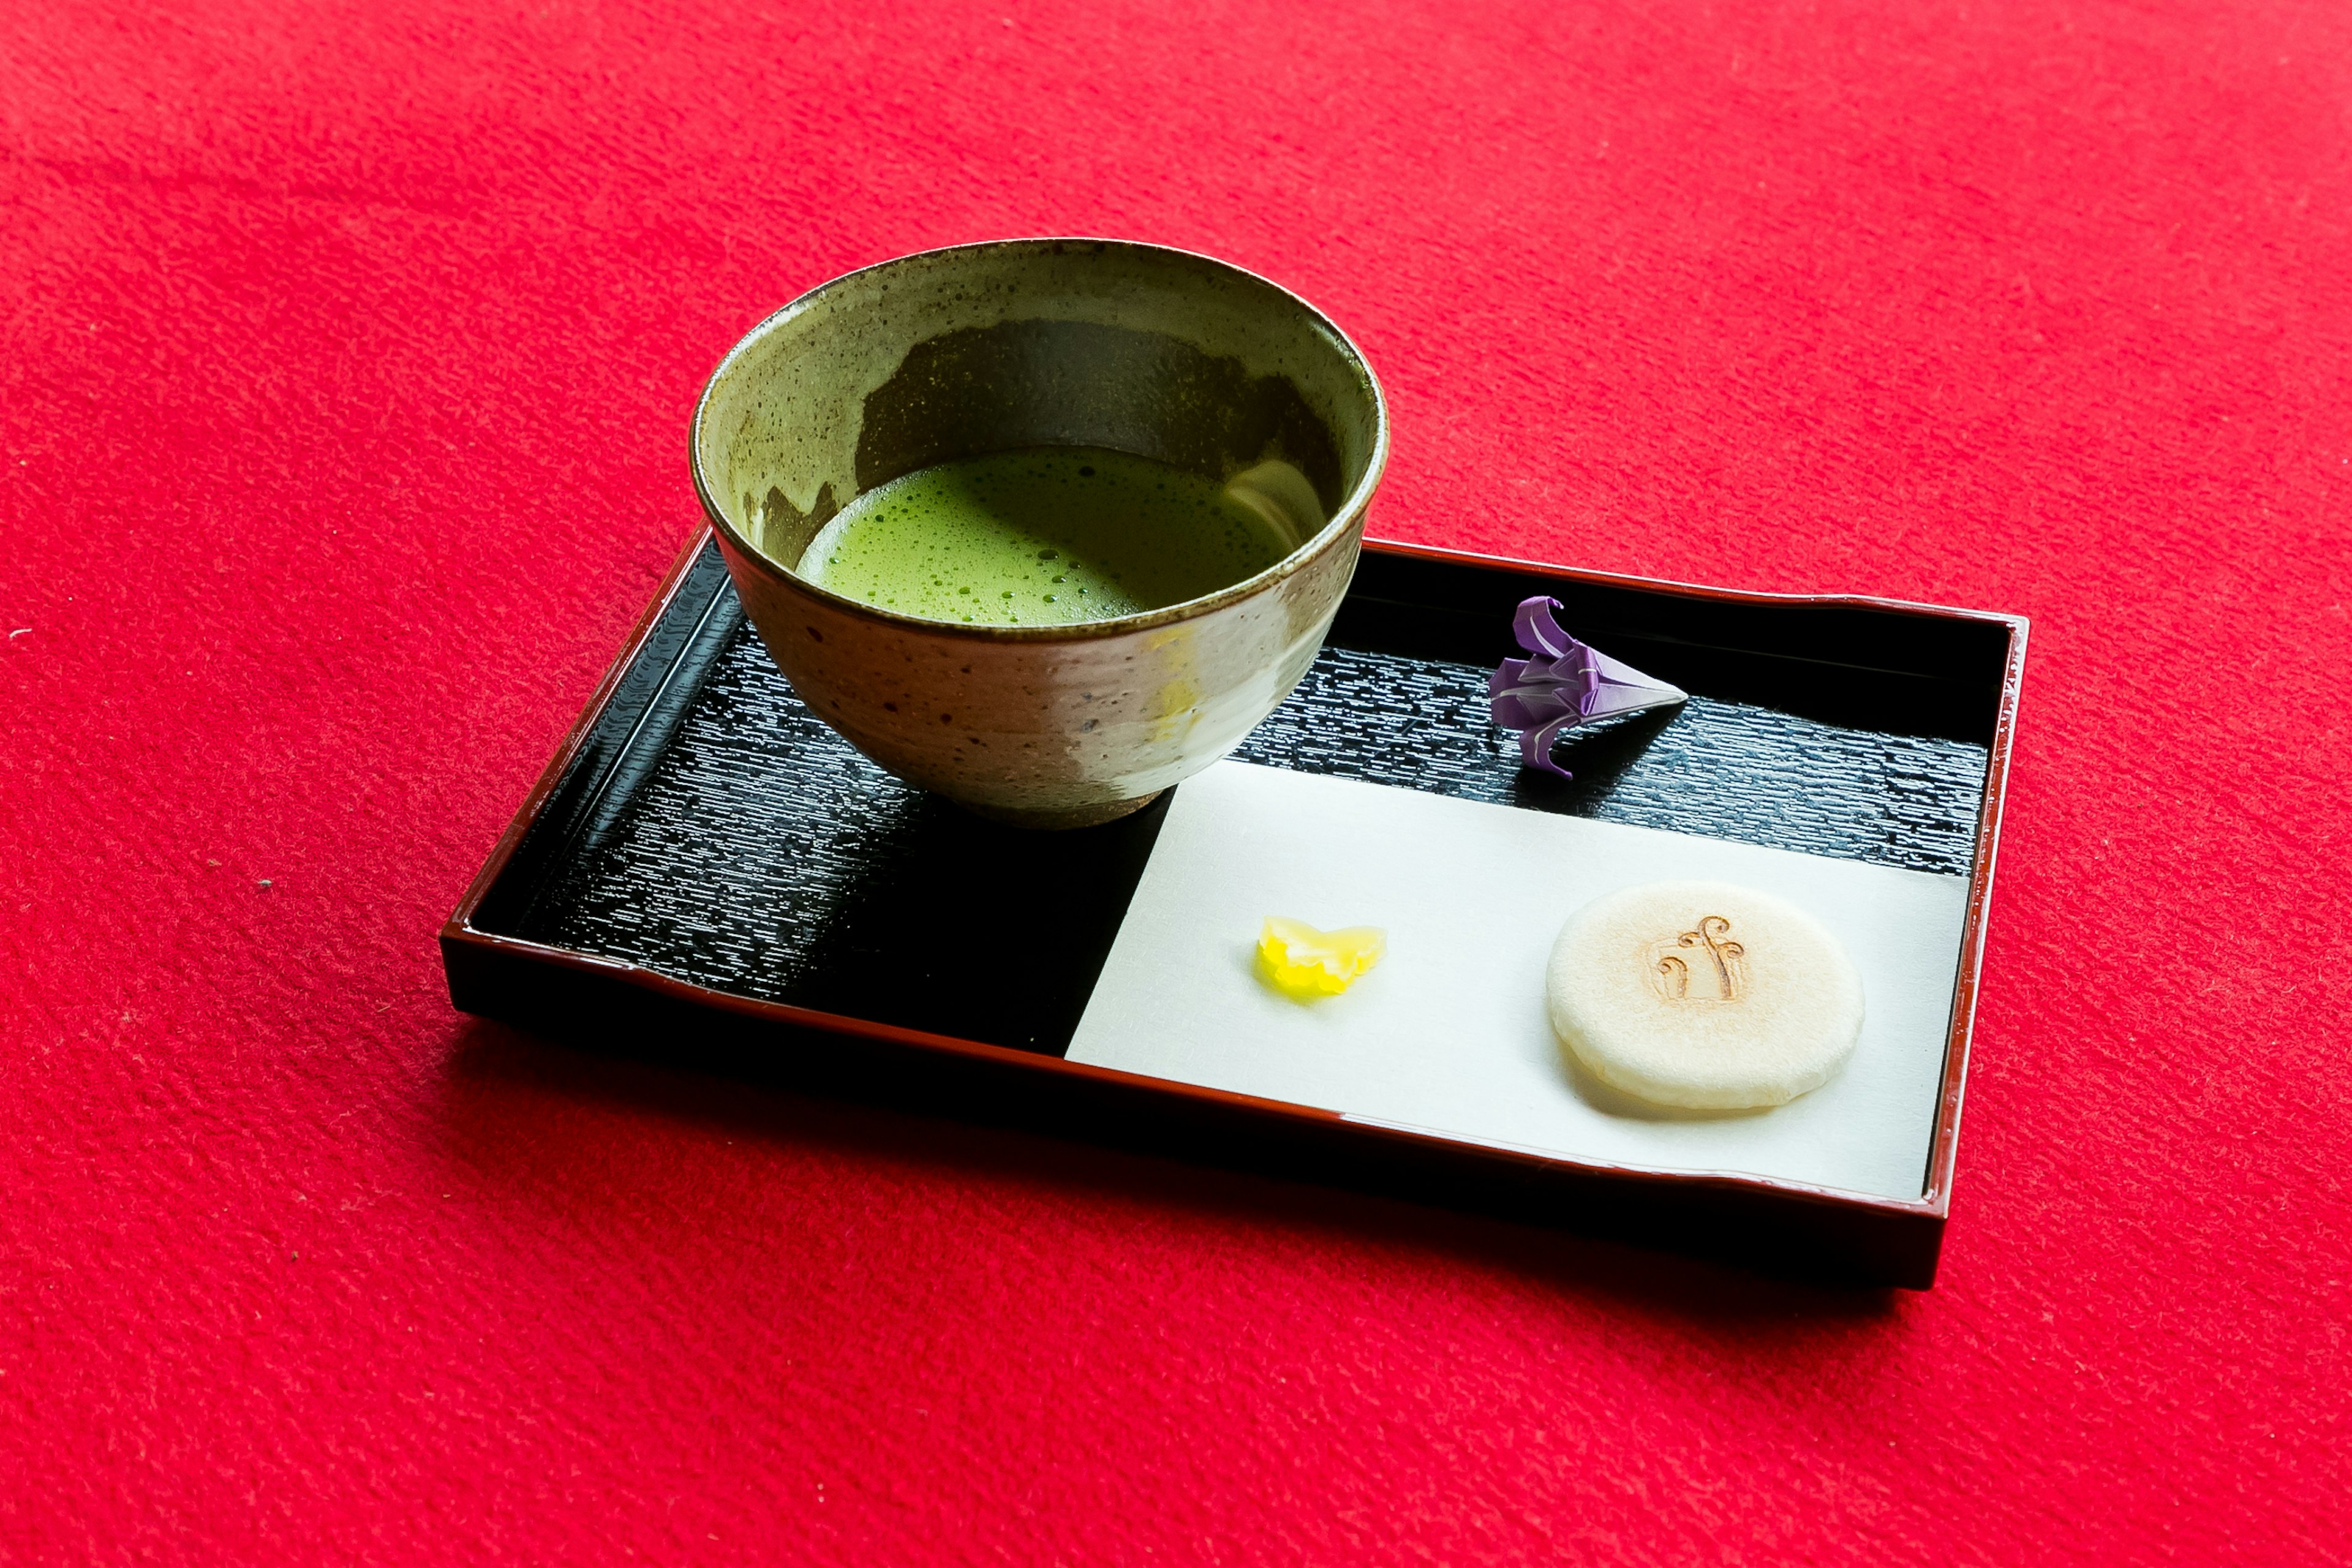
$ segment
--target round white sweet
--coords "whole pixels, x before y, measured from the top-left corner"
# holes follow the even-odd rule
[[[1850,1058],[1862,1028],[1865,1004],[1859,973],[1837,939],[1807,913],[1782,900],[1749,889],[1708,881],[1664,881],[1628,888],[1596,900],[1570,917],[1554,946],[1547,972],[1550,1019],[1559,1037],[1598,1079],[1623,1092],[1657,1104],[1696,1110],[1748,1109],[1780,1105],[1825,1083]]]

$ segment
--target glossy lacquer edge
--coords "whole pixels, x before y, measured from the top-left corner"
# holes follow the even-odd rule
[[[693,531],[667,571],[653,597],[482,867],[466,890],[440,933],[442,941],[488,935],[473,930],[471,923],[483,902],[524,841],[548,799],[558,787],[578,754],[601,721],[608,704],[691,574],[697,559],[712,536],[707,525]],[[563,951],[545,947],[538,951],[555,953]]]
[[[2027,619],[2013,615],[1864,595],[1790,594],[1735,589],[1674,580],[1597,572],[1533,560],[1366,538],[1361,547],[1368,552],[1434,563],[1567,579],[1581,583],[1685,598],[1773,606],[1863,609],[2007,626],[2021,634]]]
[[[1985,935],[1994,877],[2006,783],[2019,711],[2030,624],[2024,617],[2004,616],[2010,626],[2009,646],[1993,741],[1989,751],[1978,835],[1953,1005],[1935,1142],[1927,1168],[1922,1203],[1941,1218],[1948,1215],[1956,1170],[1958,1129],[1980,977]]]
[[[1495,1163],[1643,1185],[1715,1189],[1940,1226],[1948,1213],[1959,1114],[2005,779],[2014,727],[2028,625],[2021,616],[1864,596],[1758,593],[1569,568],[1559,564],[1367,539],[1367,552],[1702,599],[1791,606],[1839,606],[2001,625],[2009,630],[2009,648],[1982,806],[1934,1142],[1921,1198],[1896,1199],[1736,1172],[1671,1170],[1501,1147],[1287,1102],[1260,1099],[853,1017],[751,999],[684,982],[658,972],[475,928],[473,917],[520,847],[681,587],[711,534],[706,524],[688,540],[646,610],[439,934],[442,946],[616,980],[677,1001],[789,1027],[893,1043],[1028,1073],[1151,1092],[1275,1121],[1398,1142]],[[1932,1279],[1932,1263],[1926,1277],[1901,1282],[1922,1288]]]

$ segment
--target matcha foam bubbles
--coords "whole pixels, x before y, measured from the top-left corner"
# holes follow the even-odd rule
[[[1287,488],[1288,506],[1238,482],[1229,487],[1153,459],[1096,447],[1044,447],[998,453],[920,469],[860,494],[816,535],[796,565],[799,576],[835,593],[901,614],[943,621],[1005,625],[1055,625],[1110,618],[1155,610],[1215,593],[1272,566],[1323,520],[1294,516],[1312,500],[1302,478]]]

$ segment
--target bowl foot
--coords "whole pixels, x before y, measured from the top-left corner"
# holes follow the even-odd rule
[[[1140,809],[1158,798],[1165,791],[1157,791],[1139,798],[1058,809],[1029,809],[990,807],[960,801],[955,803],[972,814],[988,820],[1024,828],[1055,830],[1091,826],[1112,821]]]

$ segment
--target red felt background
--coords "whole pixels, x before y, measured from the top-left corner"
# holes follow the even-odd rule
[[[2352,577],[2352,10],[2338,4],[1614,0],[1576,5],[715,4],[8,0],[0,33],[0,1560],[11,1563],[2256,1563],[2345,1560],[2352,906],[2345,884]],[[1217,252],[1299,289],[1356,334],[1393,395],[1398,446],[1374,532],[1753,588],[1863,592],[2029,613],[2036,622],[1943,1281],[1925,1296],[1827,1291],[1493,1222],[576,1057],[449,1009],[432,936],[690,530],[683,425],[702,375],[750,322],[832,273],[939,242],[1058,230],[1142,237]]]

